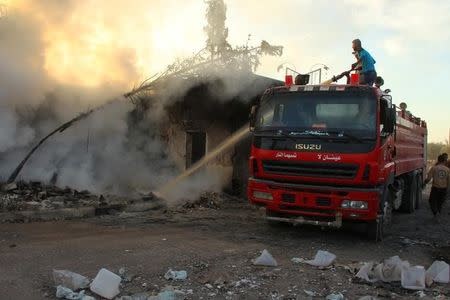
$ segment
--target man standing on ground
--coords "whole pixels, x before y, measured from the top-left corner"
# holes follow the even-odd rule
[[[361,70],[360,84],[366,84],[372,86],[377,78],[377,74],[374,66],[376,62],[370,54],[366,50],[362,48],[361,42],[358,38],[352,41],[352,47],[354,51],[353,53],[357,58],[357,62],[351,65],[353,69]]]
[[[437,164],[435,165],[429,170],[428,175],[424,183],[424,185],[428,184],[432,179],[432,187],[429,198],[430,207],[435,217],[441,213],[442,206],[446,198],[447,191],[450,186],[450,169],[446,165],[447,161],[444,155],[439,155]]]
[[[448,158],[448,154],[446,153],[444,153],[442,154],[446,162],[445,164],[449,169],[450,167],[450,162]]]

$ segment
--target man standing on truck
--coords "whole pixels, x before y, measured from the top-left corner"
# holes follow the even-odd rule
[[[360,80],[360,84],[366,84],[372,86],[377,78],[377,74],[374,66],[376,62],[373,57],[369,53],[369,52],[362,48],[361,42],[358,38],[352,41],[352,47],[354,51],[353,53],[357,58],[357,62],[352,65],[352,69],[360,70],[361,74]]]
[[[446,165],[447,161],[445,155],[439,155],[437,163],[429,170],[428,175],[424,183],[424,185],[428,184],[432,179],[432,187],[429,198],[430,207],[435,217],[441,213],[442,206],[446,198],[448,188],[450,187],[450,169]]]

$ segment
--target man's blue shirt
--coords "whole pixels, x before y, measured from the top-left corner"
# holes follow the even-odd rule
[[[375,71],[375,67],[374,65],[376,62],[370,54],[364,49],[363,49],[358,53],[362,63],[362,73],[364,73],[370,71]]]

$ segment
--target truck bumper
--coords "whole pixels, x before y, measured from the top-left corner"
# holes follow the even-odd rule
[[[336,219],[333,221],[323,221],[306,219],[302,216],[292,217],[284,217],[286,218],[278,217],[269,217],[271,216],[266,217],[267,220],[279,222],[290,223],[295,226],[305,224],[310,225],[321,226],[339,228],[342,226],[342,215],[339,213],[336,214]]]
[[[326,186],[305,184],[283,183],[267,180],[250,178],[248,184],[248,198],[251,203],[257,205],[264,206],[272,212],[277,213],[276,216],[269,216],[268,220],[287,222],[295,224],[308,224],[321,226],[340,227],[343,220],[362,221],[371,221],[376,219],[379,208],[379,202],[381,191],[380,187],[369,188]],[[362,201],[367,203],[367,209],[345,208],[342,207],[342,202],[347,200],[354,201]],[[265,199],[254,195],[259,193],[267,196]]]

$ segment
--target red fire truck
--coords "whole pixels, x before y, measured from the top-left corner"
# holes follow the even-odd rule
[[[248,196],[250,203],[266,207],[266,217],[269,223],[289,222],[295,225],[307,224],[340,228],[343,222],[366,223],[368,236],[380,241],[390,227],[393,209],[411,213],[420,205],[426,162],[427,131],[425,122],[408,112],[404,103],[397,107],[392,102],[391,91],[365,85],[359,85],[357,76],[352,74],[353,81],[346,84],[306,85],[295,85],[289,77],[285,86],[271,88],[266,91],[258,105],[252,108],[250,124],[253,136],[249,165],[251,176],[248,181]]]

